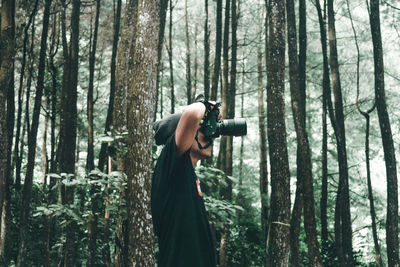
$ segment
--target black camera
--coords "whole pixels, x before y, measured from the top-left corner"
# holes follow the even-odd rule
[[[201,125],[200,131],[208,138],[213,138],[221,136],[219,135],[228,136],[242,136],[247,134],[247,125],[245,119],[241,118],[237,119],[232,119],[218,120],[219,112],[218,107],[220,106],[220,102],[214,105],[214,109],[210,110],[209,112],[203,121]]]

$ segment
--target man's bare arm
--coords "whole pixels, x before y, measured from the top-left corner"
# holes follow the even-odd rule
[[[175,134],[175,140],[177,148],[177,155],[180,156],[190,149],[201,121],[203,119],[206,109],[204,103],[196,102],[186,107],[178,124]]]

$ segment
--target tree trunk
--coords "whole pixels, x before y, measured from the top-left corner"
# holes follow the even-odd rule
[[[285,118],[284,89],[285,55],[285,5],[284,1],[271,0],[270,5],[269,28],[269,54],[267,67],[268,71],[267,73],[268,81],[267,98],[268,138],[270,159],[271,175],[271,197],[269,249],[270,261],[271,266],[288,266],[289,250],[290,245],[289,238],[290,204],[290,177],[287,148]]]
[[[230,102],[229,71],[228,56],[229,58],[229,36],[230,14],[230,0],[226,0],[225,9],[224,35],[223,48],[223,66],[222,85],[221,100],[225,107],[222,111],[222,118],[228,118],[230,115]],[[232,181],[226,177],[232,175],[231,155],[232,149],[232,137],[225,136],[221,138],[219,157],[218,156],[219,167],[225,174],[225,182],[228,185],[220,190],[222,199],[229,201],[232,200]],[[226,256],[230,227],[226,223],[223,228],[223,232],[221,236],[219,254],[220,262],[220,266],[224,267],[228,266],[228,260]]]
[[[138,19],[136,27],[138,33],[135,44],[135,50],[133,56],[133,65],[128,65],[125,75],[132,73],[133,83],[128,86],[128,133],[127,146],[128,150],[127,159],[130,163],[127,167],[128,184],[127,199],[128,215],[130,219],[128,227],[129,231],[129,255],[130,265],[136,266],[154,266],[155,262],[154,253],[154,242],[150,208],[150,197],[152,166],[152,142],[153,140],[151,123],[154,116],[154,108],[156,101],[156,85],[158,66],[158,53],[160,22],[159,18],[161,12],[160,8],[164,5],[163,1],[146,1],[142,0],[138,2],[138,18],[143,17],[151,18],[147,20]],[[148,105],[142,105],[142,103],[148,103]]]
[[[300,87],[300,69],[298,61],[297,46],[296,25],[294,4],[293,0],[287,0],[288,45],[289,49],[289,63],[290,85],[292,110],[297,139],[297,179],[296,198],[294,207],[294,211],[292,219],[291,230],[295,228],[295,231],[291,231],[291,237],[292,253],[291,265],[295,266],[299,266],[299,233],[302,210],[304,210],[304,224],[309,257],[311,266],[322,266],[317,238],[314,205],[314,197],[312,171],[311,154],[306,127],[305,98],[305,83]],[[301,81],[305,82],[305,61],[303,58],[302,65],[302,77]],[[301,32],[305,33],[304,28]]]
[[[360,76],[360,51],[356,32],[351,14],[349,0],[346,1],[347,9],[351,23],[352,28],[357,52],[357,77],[356,81],[357,95],[356,102],[357,108],[360,114],[364,116],[366,120],[365,145],[366,167],[367,174],[368,196],[370,204],[370,212],[371,216],[373,237],[375,250],[376,262],[379,267],[382,267],[383,265],[378,239],[376,224],[376,216],[374,204],[373,194],[371,180],[370,168],[369,147],[370,122],[370,118],[369,114],[374,110],[376,106],[376,101],[373,105],[369,110],[365,111],[361,110],[361,106],[359,100]]]
[[[65,62],[64,65],[61,106],[61,114],[59,151],[58,163],[59,161],[59,172],[67,174],[67,180],[74,179],[77,142],[77,86],[78,80],[79,30],[80,8],[80,0],[72,0],[71,27],[71,35],[69,48],[66,41],[65,18],[62,20],[63,34],[63,50]],[[66,227],[66,239],[62,257],[64,257],[64,266],[74,266],[76,258],[76,252],[77,224],[72,218],[68,218],[69,222]],[[65,186],[62,195],[62,200],[63,204],[69,205],[73,204],[74,198],[74,186]]]
[[[170,113],[173,114],[175,113],[175,94],[174,85],[173,66],[173,56],[172,37],[172,29],[173,23],[172,18],[173,10],[172,1],[174,0],[170,0],[169,3],[170,3],[169,10],[170,8],[169,25],[169,34],[167,51],[169,60],[170,79],[169,81],[170,89],[171,109]]]
[[[388,111],[387,108],[385,96],[384,77],[384,70],[383,53],[380,23],[380,14],[379,1],[375,0],[370,0],[370,20],[374,57],[375,96],[381,134],[386,168],[387,184],[387,208],[386,231],[386,238],[388,262],[388,266],[400,266],[399,254],[398,221],[398,187],[396,161],[393,139]]]
[[[322,139],[322,180],[320,212],[321,222],[321,234],[322,254],[325,255],[328,251],[328,228],[327,215],[328,193],[328,178],[327,145],[327,108],[330,97],[330,85],[329,70],[327,50],[327,46],[326,39],[327,41],[325,21],[323,16],[320,4],[320,0],[316,0],[316,5],[318,16],[320,29],[322,52],[323,50],[323,77],[322,118]]]
[[[97,178],[90,175],[90,173],[94,168],[94,144],[93,133],[94,129],[93,125],[94,107],[93,99],[94,77],[96,53],[97,41],[100,11],[100,0],[96,0],[96,11],[94,27],[89,53],[89,82],[87,98],[87,106],[88,128],[88,150],[86,168],[89,173],[89,179],[93,178]],[[92,198],[91,209],[91,214],[89,215],[88,230],[88,255],[87,266],[96,266],[96,264],[97,236],[98,214],[100,214],[101,205],[101,201],[99,197],[97,197],[99,189],[97,185],[91,184],[91,188],[90,190]]]
[[[127,118],[127,94],[129,86],[133,84],[133,79],[132,75],[127,75],[127,72],[134,63],[133,58],[134,56],[137,30],[138,6],[138,1],[134,0],[128,2],[125,8],[125,13],[126,15],[121,30],[121,39],[118,47],[117,58],[115,88],[115,100],[113,114],[113,125],[112,132],[113,136],[126,136]],[[127,219],[122,218],[122,213],[119,212],[116,229],[116,244],[114,257],[116,261],[116,264],[120,264],[120,266],[129,266],[129,256],[124,252],[128,251],[129,242],[128,241],[130,236],[121,234],[119,233],[124,233],[123,229]],[[123,153],[117,152],[116,156],[117,170],[122,173],[126,173],[126,157]],[[115,144],[117,151],[122,151],[124,148],[124,140],[118,139]],[[120,198],[126,198],[125,189],[120,192]]]
[[[192,103],[192,90],[191,71],[191,65],[190,52],[191,54],[190,47],[190,39],[189,32],[188,17],[187,4],[187,0],[185,0],[185,4],[184,8],[185,14],[185,32],[186,40],[185,38],[186,52],[186,83],[187,99],[187,103],[188,105]]]
[[[23,108],[23,101],[24,93],[23,84],[25,72],[26,61],[27,49],[29,34],[29,29],[32,23],[33,19],[36,14],[37,10],[38,0],[36,0],[32,11],[29,17],[28,22],[24,29],[23,50],[21,65],[19,84],[18,97],[17,119],[16,122],[17,122],[15,139],[14,148],[12,167],[13,169],[18,159],[19,161],[18,157],[20,153],[19,150],[21,131],[22,114]]]
[[[50,150],[49,171],[51,173],[56,173],[55,154],[56,143],[55,128],[57,112],[56,110],[57,94],[57,90],[58,86],[57,81],[57,67],[55,66],[54,59],[55,55],[57,54],[59,42],[59,26],[57,23],[57,18],[58,14],[53,14],[53,22],[51,38],[52,38],[49,54],[49,61],[48,65],[51,76],[52,82],[52,87],[48,97],[49,97],[51,105],[50,120],[50,140],[51,146]],[[44,229],[45,231],[44,236],[45,240],[44,249],[43,266],[47,267],[50,266],[50,250],[54,243],[55,237],[54,229],[55,225],[55,220],[50,216],[45,216],[44,221]],[[50,176],[48,196],[47,199],[47,205],[55,204],[56,200],[56,196],[55,191],[53,188],[56,184],[56,180],[54,177]]]
[[[210,91],[210,72],[209,68],[210,64],[210,53],[209,34],[210,36],[209,29],[209,23],[208,0],[204,0],[205,11],[204,32],[204,83],[204,93],[205,99],[209,99]]]
[[[337,241],[342,243],[343,254],[343,258],[340,257],[340,251],[339,254],[339,260],[341,265],[352,266],[354,265],[354,261],[352,247],[352,233],[350,209],[349,186],[348,168],[347,159],[344,118],[342,94],[341,87],[336,39],[335,22],[333,4],[333,0],[328,0],[328,23],[329,31],[330,63],[333,90],[335,102],[335,115],[337,132],[336,130],[335,133],[337,144],[339,168],[339,184],[336,202],[336,207],[337,211],[335,211],[340,218],[335,220],[335,226],[337,232],[340,228],[341,241]],[[339,245],[337,250],[340,250]]]
[[[12,120],[14,115],[14,107],[13,103],[14,99],[14,62],[15,40],[15,5],[14,1],[3,0],[1,7],[0,40],[0,264],[7,265],[6,243],[8,234],[7,229],[9,217],[10,191],[11,181],[10,177],[11,171],[11,157],[12,135],[14,120]]]
[[[49,97],[45,96],[45,107],[46,111],[44,117],[44,123],[42,137],[42,165],[42,176],[43,174],[42,181],[42,189],[44,189],[45,188],[47,184],[48,164],[47,142],[47,133],[49,118],[49,112],[48,114],[49,106]]]
[[[259,163],[260,181],[261,211],[261,224],[264,235],[264,244],[267,239],[267,226],[269,210],[268,205],[269,198],[268,193],[268,170],[267,163],[268,165],[267,156],[267,141],[265,121],[264,94],[264,89],[262,79],[263,68],[262,63],[262,54],[259,48],[258,53],[258,124],[260,140],[259,141],[259,153],[260,161]]]
[[[216,13],[216,42],[215,55],[214,68],[212,78],[212,85],[210,99],[215,101],[217,99],[218,91],[218,87],[220,72],[221,64],[221,60],[222,38],[222,0],[216,0],[217,4]]]
[[[40,114],[42,98],[44,86],[45,60],[46,56],[47,38],[49,19],[51,0],[46,0],[45,5],[44,12],[43,27],[41,41],[39,62],[37,84],[31,129],[28,138],[28,160],[25,180],[24,184],[22,200],[20,208],[21,212],[20,219],[20,223],[19,242],[17,266],[26,266],[27,246],[27,237],[29,224],[28,220],[29,218],[30,204],[32,188],[34,164],[35,159],[36,145]]]
[[[113,116],[115,93],[115,86],[116,64],[117,50],[118,46],[120,26],[121,16],[121,12],[122,0],[117,0],[117,5],[116,12],[114,18],[114,28],[113,41],[111,61],[110,74],[110,88],[109,103],[108,107],[104,133],[106,134],[110,132],[110,128],[113,123]],[[103,171],[107,160],[107,143],[102,143],[100,151],[99,156],[98,168]]]

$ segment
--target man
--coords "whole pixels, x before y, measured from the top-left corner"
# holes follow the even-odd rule
[[[165,145],[157,162],[153,176],[151,198],[151,204],[154,229],[159,244],[158,267],[211,267],[216,266],[215,249],[207,217],[199,181],[193,169],[199,160],[206,159],[212,155],[212,139],[206,138],[200,129],[201,122],[212,109],[219,108],[210,102],[205,101],[194,103],[186,107],[182,115],[168,122],[171,134],[167,133]]]

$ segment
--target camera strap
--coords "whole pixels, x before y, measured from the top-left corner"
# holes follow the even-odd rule
[[[199,129],[196,133],[195,139],[200,149],[200,150],[207,149],[211,144],[212,146],[213,141],[211,140],[204,146],[202,146],[198,139],[198,137]]]

